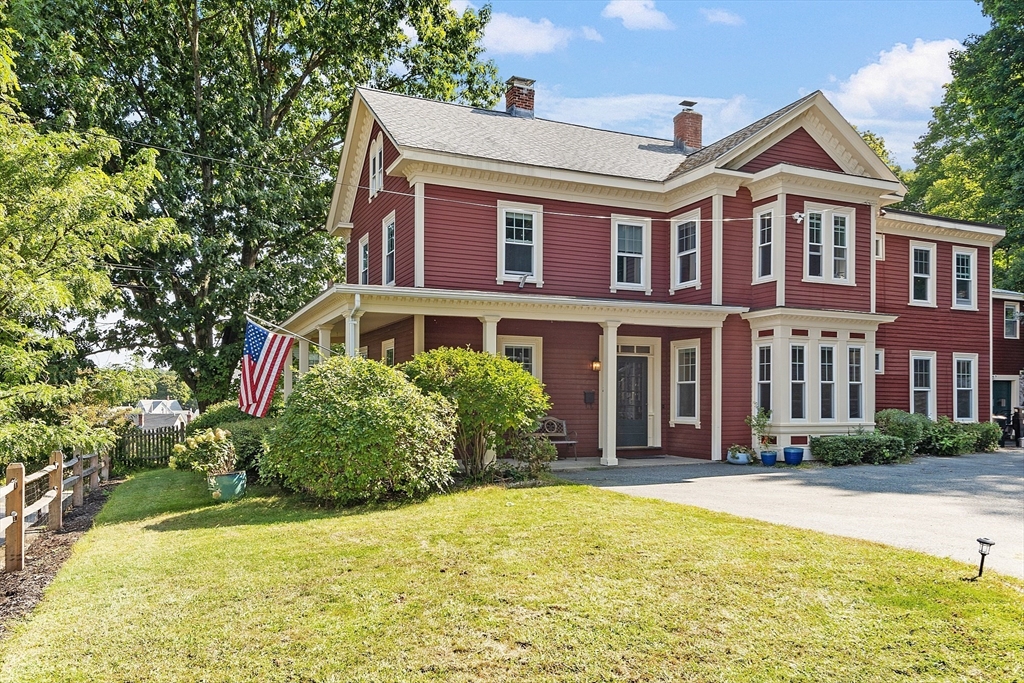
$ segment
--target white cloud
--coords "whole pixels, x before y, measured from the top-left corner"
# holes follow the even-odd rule
[[[890,50],[880,52],[878,60],[861,68],[846,79],[839,81],[838,89],[825,91],[826,95],[847,119],[862,129],[869,129],[882,136],[900,163],[908,164],[913,156],[913,143],[926,131],[932,107],[940,103],[943,93],[943,86],[950,81],[949,52],[962,47],[955,39],[927,41],[917,39],[911,47],[899,42]]]
[[[450,5],[454,11],[460,15],[464,13],[467,8],[476,8],[467,0],[450,0]]]
[[[729,25],[734,26],[743,25],[745,21],[742,16],[721,8],[701,8],[700,11],[708,23]]]
[[[605,42],[603,37],[595,28],[588,26],[582,26],[581,31],[584,38],[589,41],[600,42]]]
[[[555,90],[538,87],[536,98],[536,113],[543,118],[599,128],[668,139],[673,137],[673,118],[680,110],[679,102],[685,99],[698,101],[696,109],[704,115],[703,141],[705,145],[723,137],[747,125],[763,115],[745,96],[738,95],[728,99],[655,93],[645,93],[588,97],[563,97]]]
[[[654,0],[611,0],[602,11],[602,17],[621,19],[624,27],[630,30],[655,29],[669,30],[676,27],[662,11],[656,9]]]
[[[483,44],[488,51],[497,54],[515,54],[527,56],[544,53],[549,53],[566,46],[572,35],[572,30],[557,26],[544,17],[538,21],[533,21],[526,17],[519,17],[500,12],[492,15],[491,20],[486,27]]]

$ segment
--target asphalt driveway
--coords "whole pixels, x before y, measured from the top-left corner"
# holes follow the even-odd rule
[[[771,522],[884,543],[977,564],[978,558],[976,538],[986,536],[997,542],[985,567],[1024,579],[1024,451],[1008,451],[951,458],[923,457],[906,464],[878,466],[787,468],[739,467],[723,463],[636,468],[609,468],[556,473],[564,479],[629,494],[686,504]]]

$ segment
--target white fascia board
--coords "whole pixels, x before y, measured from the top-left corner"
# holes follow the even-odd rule
[[[1010,301],[1024,301],[1024,293],[994,288],[991,292],[991,298],[996,299]]]
[[[822,93],[818,92],[817,96],[811,101],[811,105],[817,107],[821,112],[838,131],[845,133],[844,138],[846,143],[855,147],[859,155],[880,178],[887,179],[902,187],[902,184],[889,167],[884,163],[846,119]]]
[[[842,329],[876,329],[879,324],[891,323],[897,320],[898,316],[851,311],[789,308],[778,307],[742,313],[741,317],[750,322],[752,330],[777,326],[802,325],[826,325],[838,327]]]
[[[901,186],[899,180],[887,180],[834,172],[782,163],[754,174],[751,180],[751,184],[756,184],[770,179],[776,176],[784,175],[852,186],[869,190],[875,190],[886,193],[891,192]]]
[[[882,232],[893,234],[932,235],[947,235],[949,239],[970,239],[979,240],[986,245],[993,245],[999,242],[1005,235],[1005,229],[986,226],[968,224],[936,217],[928,217],[889,212],[878,220]]]

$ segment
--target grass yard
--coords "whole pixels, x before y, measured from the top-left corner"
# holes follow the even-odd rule
[[[509,490],[485,488],[400,507],[327,512],[258,490],[241,502],[211,507],[199,476],[167,470],[142,473],[118,488],[31,618],[15,627],[4,644],[0,681],[322,681],[935,681],[1018,681],[1024,678],[1024,584],[992,573],[977,583],[961,582],[975,567],[907,551],[577,486]]]

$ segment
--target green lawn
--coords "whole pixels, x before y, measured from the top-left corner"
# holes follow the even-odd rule
[[[259,491],[240,502],[211,507],[199,477],[169,470],[143,473],[118,488],[31,618],[18,626],[3,645],[1,681],[595,681],[1010,681],[1024,678],[1024,584],[992,573],[977,583],[961,582],[975,568],[926,555],[576,486],[507,490],[489,487],[400,507],[328,512]]]

